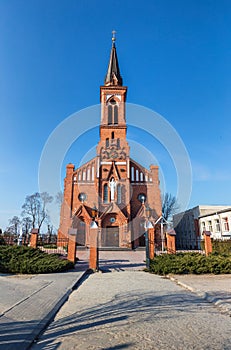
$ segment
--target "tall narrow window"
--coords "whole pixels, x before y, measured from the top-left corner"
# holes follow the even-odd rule
[[[116,104],[114,107],[114,124],[118,124],[118,107]]]
[[[111,138],[114,139],[114,132],[111,133]]]
[[[88,168],[87,171],[87,181],[90,181],[90,168]]]
[[[108,109],[108,125],[111,125],[112,123],[112,105],[109,104]]]
[[[106,138],[106,146],[108,149],[109,145],[109,138]]]
[[[229,231],[229,225],[228,218],[226,217],[221,219],[223,220],[224,229],[225,231]]]
[[[140,176],[140,181],[143,182],[143,173],[141,171]]]
[[[214,232],[213,231],[212,221],[210,219],[208,222],[208,229],[210,232]]]
[[[136,180],[138,183],[139,179],[139,172],[137,168],[136,173]]]
[[[215,219],[215,228],[216,232],[220,232],[220,223],[219,219]]]
[[[94,181],[94,166],[92,166],[92,181]]]
[[[118,137],[117,142],[117,148],[120,148],[120,139]]]
[[[107,184],[104,184],[103,189],[103,201],[104,203],[108,203],[108,188]]]
[[[108,106],[108,125],[117,124],[118,124],[118,112],[119,114],[117,102],[113,99],[109,101]]]
[[[134,181],[134,167],[132,167],[131,170],[131,181]]]
[[[117,189],[117,203],[120,204],[121,204],[122,199],[121,192],[121,186],[122,185],[118,184]]]

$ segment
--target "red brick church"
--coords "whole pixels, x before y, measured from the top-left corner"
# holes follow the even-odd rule
[[[120,73],[114,37],[113,37],[109,62],[104,84],[100,89],[101,112],[100,137],[96,151],[96,157],[77,169],[73,164],[66,165],[66,176],[64,182],[64,196],[60,216],[60,225],[58,233],[58,240],[66,237],[71,233],[75,232],[77,236],[77,245],[89,246],[90,225],[94,219],[97,223],[99,232],[99,247],[109,247],[132,248],[144,245],[145,222],[148,214],[149,220],[154,223],[161,214],[161,198],[159,184],[158,166],[152,164],[148,170],[130,157],[130,148],[126,138],[127,129],[126,120],[126,104],[127,87],[123,85],[123,81]]]

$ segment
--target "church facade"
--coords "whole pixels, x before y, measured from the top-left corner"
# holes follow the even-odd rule
[[[71,233],[75,233],[77,238],[77,245],[90,246],[90,225],[94,219],[98,226],[98,236],[99,246],[107,248],[115,247],[122,248],[133,248],[144,245],[145,222],[149,219],[155,227],[157,237],[159,234],[158,225],[155,226],[155,222],[161,215],[161,195],[160,195],[158,166],[152,164],[148,170],[130,157],[130,148],[126,138],[127,131],[126,118],[126,103],[127,87],[123,85],[123,81],[120,72],[114,37],[113,38],[107,73],[104,81],[104,85],[100,87],[101,116],[100,129],[100,138],[96,150],[96,157],[77,169],[73,164],[66,165],[66,176],[64,182],[64,192],[60,215],[60,224],[58,235],[60,241]]]

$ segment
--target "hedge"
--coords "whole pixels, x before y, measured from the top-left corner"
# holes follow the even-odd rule
[[[48,254],[40,250],[29,247],[23,246],[8,246],[0,245],[0,272],[5,273],[35,274],[52,273],[65,271],[74,268],[74,264],[68,260],[64,260],[57,254]]]
[[[174,255],[166,254],[157,256],[152,260],[150,262],[150,267],[149,272],[161,275],[174,274],[204,274],[208,273],[219,274],[227,274],[231,273],[231,255],[225,254],[212,253],[208,256],[203,255],[198,253],[178,253]]]

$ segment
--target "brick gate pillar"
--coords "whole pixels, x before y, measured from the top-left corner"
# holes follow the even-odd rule
[[[166,231],[167,245],[167,253],[170,254],[175,254],[176,252],[176,234],[174,229],[173,229]]]
[[[89,269],[96,271],[98,270],[98,226],[94,220],[91,224],[90,229],[90,252],[89,265]]]
[[[39,231],[38,229],[32,229],[31,233],[30,242],[30,247],[35,248],[37,248],[38,239],[38,235]]]
[[[150,228],[148,228],[149,245],[149,255],[150,259],[154,259],[155,253],[155,245],[154,241],[155,237],[154,232],[154,227]]]
[[[211,233],[210,231],[203,231],[204,238],[205,248],[205,253],[207,257],[211,252],[212,254],[212,248]]]
[[[67,259],[73,262],[74,264],[76,261],[76,243],[77,229],[69,229],[68,236],[68,252]]]

